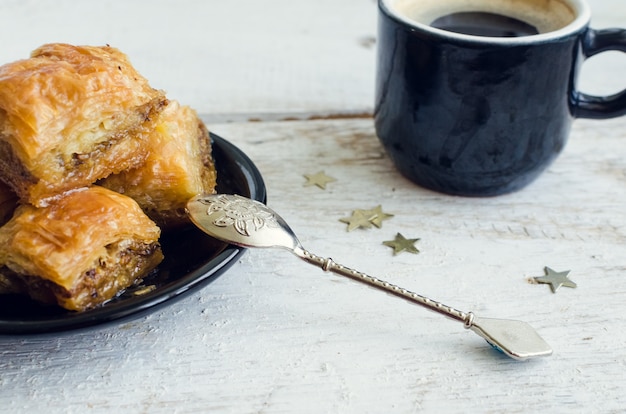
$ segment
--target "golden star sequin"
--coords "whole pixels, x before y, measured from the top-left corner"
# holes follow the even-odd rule
[[[415,239],[408,239],[404,237],[401,233],[397,233],[394,240],[390,241],[384,241],[383,244],[394,249],[394,256],[404,251],[415,254],[421,253],[414,245],[417,241],[421,240],[419,238]]]
[[[395,215],[384,213],[381,205],[379,205],[373,209],[367,210],[356,210],[358,211],[362,211],[364,216],[370,216],[369,220],[372,224],[378,228],[382,228],[382,222],[393,217]]]
[[[545,267],[546,276],[536,277],[533,278],[535,282],[543,284],[549,284],[551,289],[553,293],[556,293],[558,289],[562,286],[573,288],[577,288],[577,284],[568,278],[569,270],[561,272],[557,272],[552,269],[548,267]]]
[[[338,221],[348,224],[347,231],[351,231],[360,228],[371,228],[373,224],[370,220],[371,220],[372,216],[367,214],[364,210],[355,210],[350,217],[342,218]]]
[[[376,207],[371,209],[357,209],[353,211],[351,217],[341,218],[340,221],[344,223],[348,224],[348,232],[359,228],[370,228],[374,226],[381,229],[383,220],[384,221],[394,216],[391,214],[384,213],[380,204]]]
[[[325,190],[328,183],[337,181],[336,179],[327,175],[322,171],[320,171],[315,174],[303,174],[307,181],[304,185],[305,187],[314,185],[320,188]]]

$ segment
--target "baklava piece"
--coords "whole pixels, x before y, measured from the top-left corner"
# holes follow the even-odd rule
[[[49,198],[57,196],[71,189],[86,186],[111,174],[140,165],[147,156],[146,130],[151,128],[150,119],[156,118],[167,101],[163,92],[153,89],[145,78],[136,71],[123,53],[112,47],[75,46],[64,44],[47,44],[33,51],[30,58],[0,66],[0,177],[13,188],[22,201],[39,206],[45,205]]]
[[[41,302],[55,304],[69,310],[80,311],[95,307],[109,300],[147,274],[159,264],[163,257],[158,240],[161,230],[143,212],[134,200],[104,188],[94,186],[89,188],[69,192],[42,208],[26,205],[19,206],[12,219],[0,228],[0,285],[4,283],[5,291],[22,292]]]
[[[163,229],[171,229],[189,221],[184,209],[188,200],[197,194],[214,192],[216,184],[216,171],[212,156],[210,137],[206,128],[194,110],[175,101],[171,101],[156,120],[156,124],[149,137],[150,151],[145,163],[140,167],[111,176],[100,182],[101,185],[135,199],[145,212]]]

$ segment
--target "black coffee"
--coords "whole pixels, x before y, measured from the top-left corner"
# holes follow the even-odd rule
[[[437,19],[430,24],[433,27],[457,33],[479,36],[500,37],[516,37],[534,35],[539,33],[535,27],[523,21],[506,16],[492,13],[482,12],[460,12],[450,14]]]

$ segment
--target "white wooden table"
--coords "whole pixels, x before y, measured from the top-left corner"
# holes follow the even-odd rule
[[[149,316],[96,330],[44,337],[0,337],[0,413],[232,413],[597,412],[624,412],[626,400],[626,118],[603,121],[577,120],[565,152],[540,179],[521,192],[496,198],[472,199],[444,196],[417,187],[398,175],[376,139],[371,118],[358,116],[372,111],[377,4],[372,0],[172,1],[57,2],[5,1],[0,6],[1,62],[19,59],[42,43],[53,41],[87,44],[109,43],[125,51],[152,84],[201,112],[212,131],[232,142],[251,157],[265,176],[269,203],[291,224],[305,246],[314,252],[481,316],[520,319],[531,323],[554,348],[552,357],[520,363],[502,356],[461,325],[349,280],[327,274],[282,251],[251,250],[222,277],[202,290]],[[586,63],[581,83],[587,91],[602,93],[625,88],[626,57],[612,53]],[[378,228],[348,232],[338,219],[379,204],[394,217]],[[626,26],[626,7],[621,0],[593,0],[594,27]],[[559,271],[569,270],[578,287],[552,293],[547,285],[530,284],[531,277],[543,275],[545,265]],[[399,233],[418,240],[419,254],[396,254],[381,243]],[[324,190],[305,186],[303,175],[321,170],[337,179]],[[338,119],[307,119],[339,114]]]

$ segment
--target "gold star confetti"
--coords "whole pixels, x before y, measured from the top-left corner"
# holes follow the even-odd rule
[[[305,187],[314,185],[322,189],[326,189],[326,186],[328,183],[337,181],[336,179],[327,175],[322,171],[320,171],[315,174],[303,174],[307,181],[304,185]]]
[[[363,210],[355,210],[350,217],[342,218],[338,221],[348,224],[348,231],[354,230],[358,228],[372,228],[372,223],[370,220],[372,219],[372,215],[366,215],[366,212]]]
[[[421,252],[413,245],[421,239],[406,239],[401,233],[397,233],[393,241],[384,241],[383,244],[394,249],[394,256],[398,254],[403,251],[406,251],[410,253],[417,254]]]
[[[561,272],[557,272],[552,269],[548,267],[545,267],[546,276],[536,277],[532,278],[538,283],[549,284],[551,289],[553,293],[556,293],[558,289],[562,286],[573,288],[577,288],[577,284],[568,278],[569,270]]]
[[[378,228],[382,228],[382,221],[392,218],[395,215],[384,213],[380,204],[378,206],[372,209],[368,210],[356,210],[363,212],[364,216],[368,216],[372,217],[369,220],[372,224]]]

